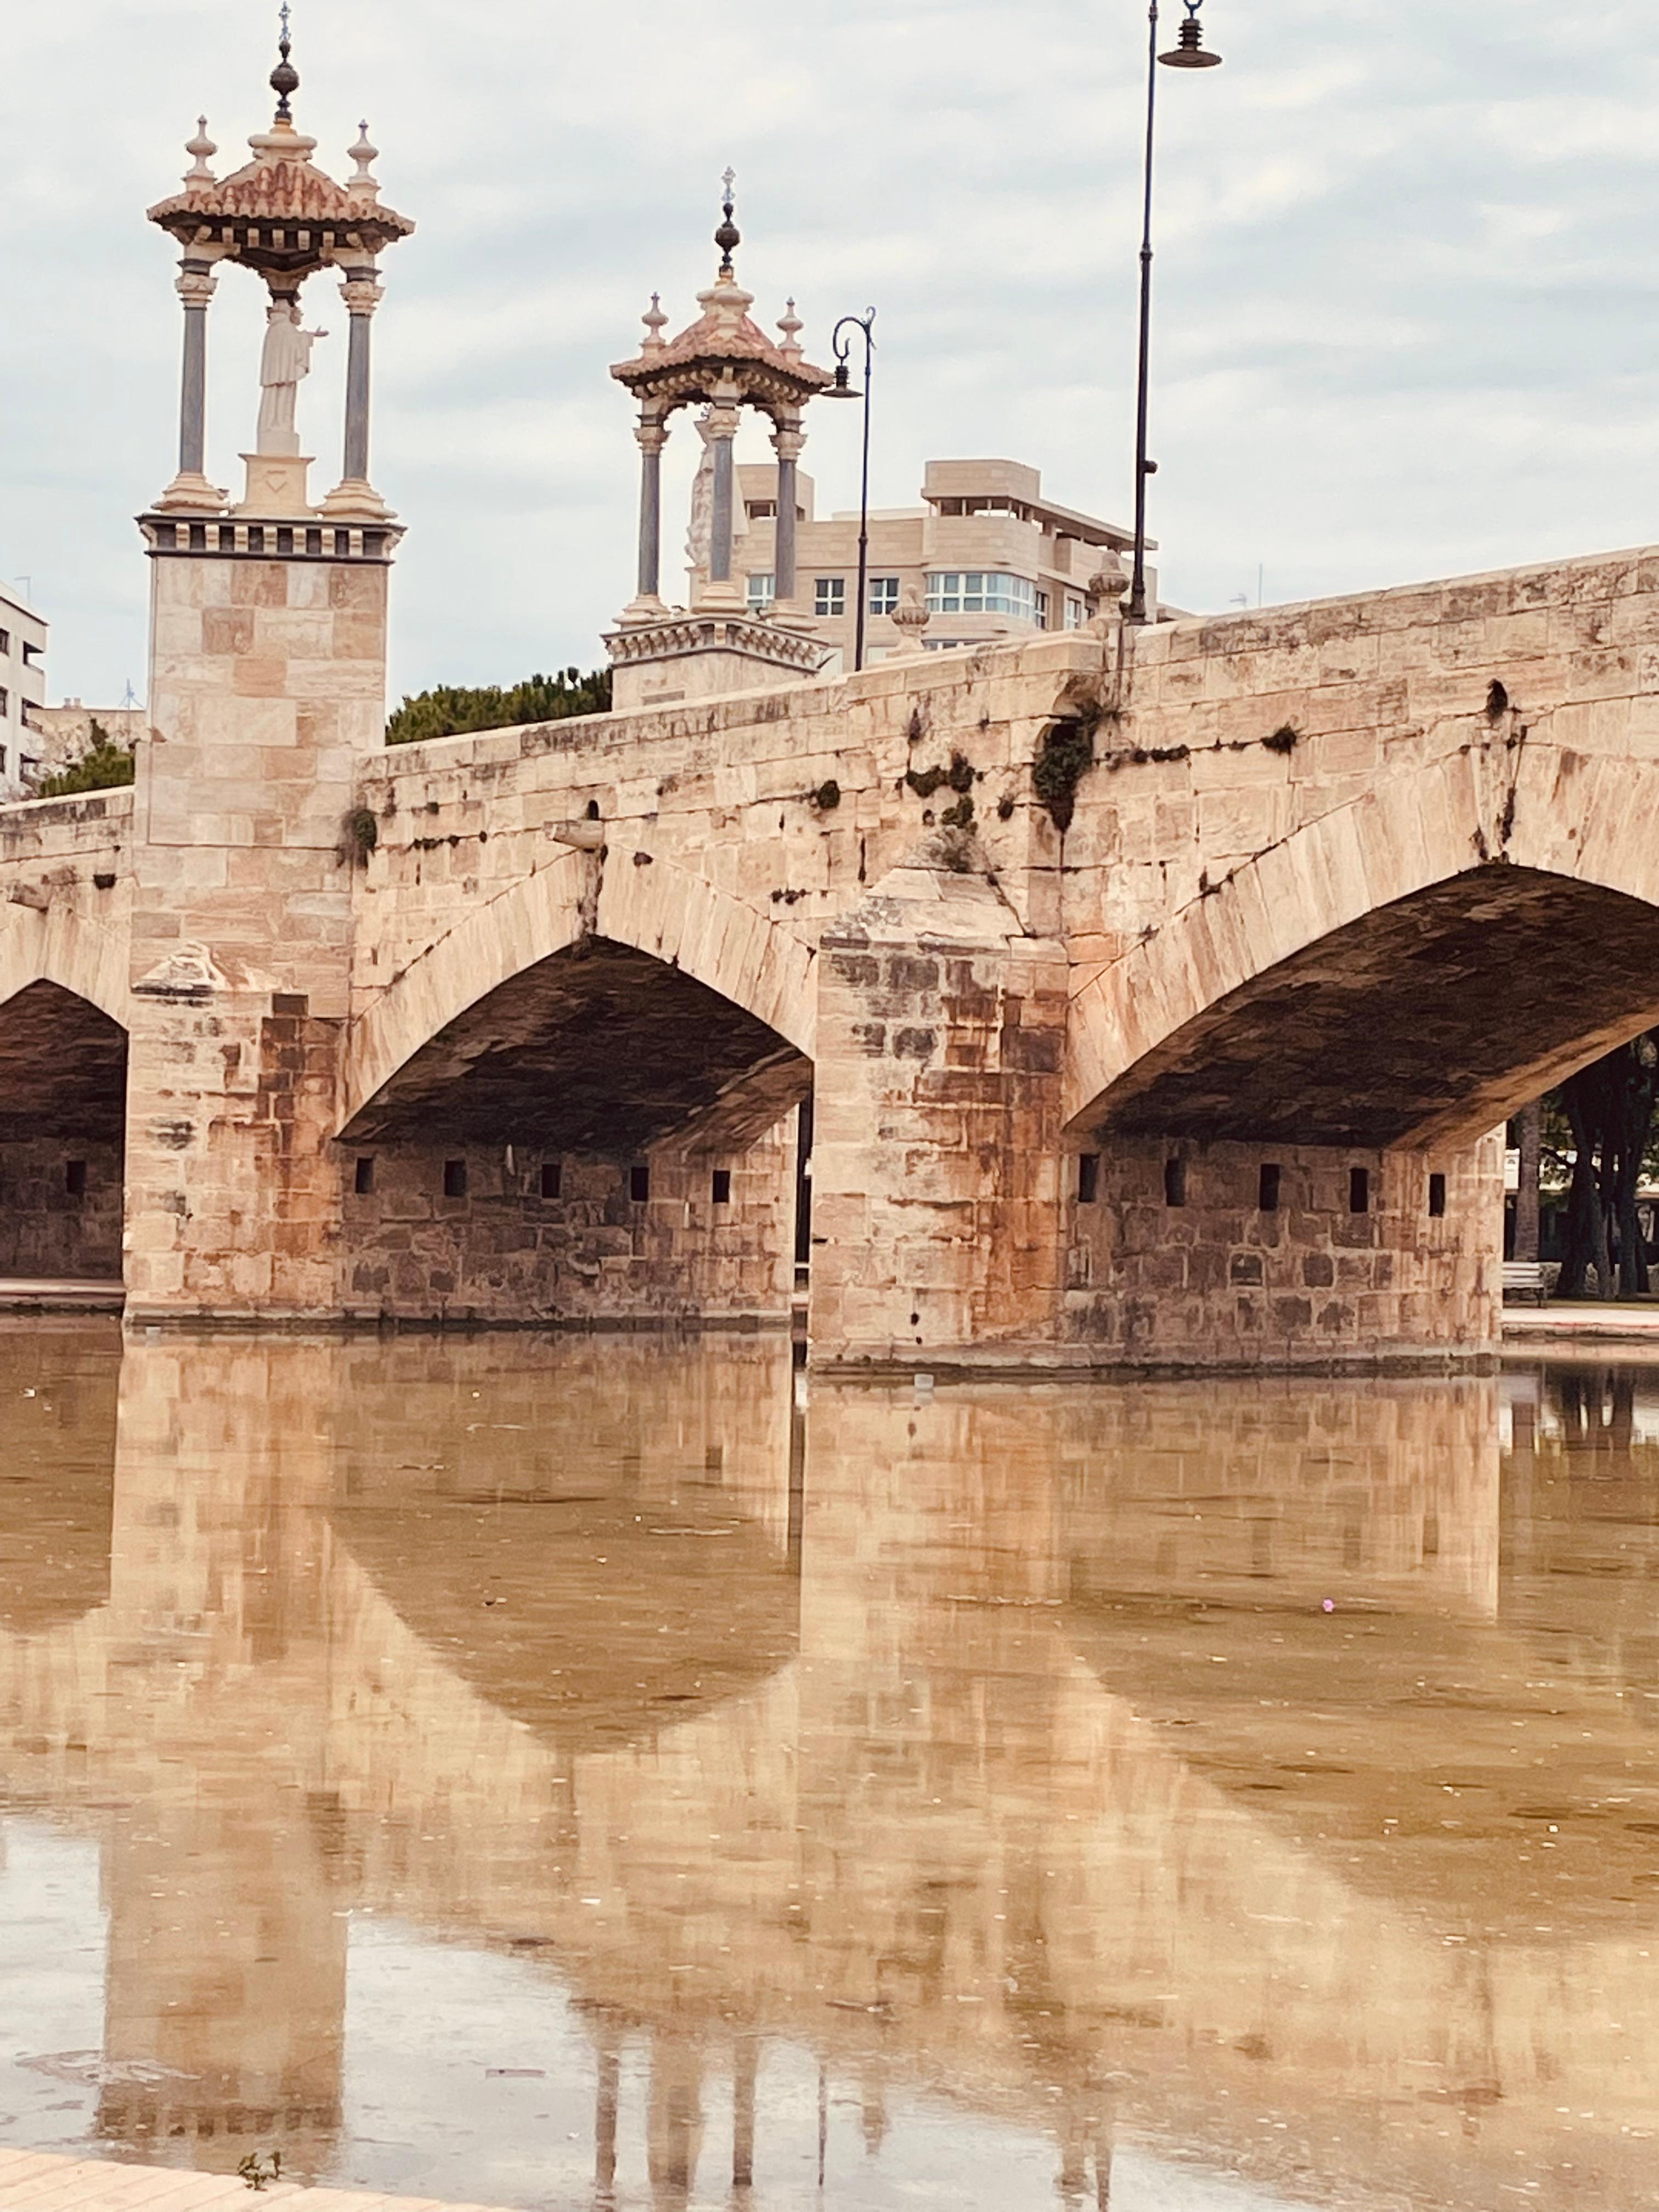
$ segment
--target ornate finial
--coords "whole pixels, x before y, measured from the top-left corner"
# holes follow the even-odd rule
[[[373,198],[378,195],[379,185],[372,173],[372,165],[378,157],[380,150],[369,140],[366,119],[360,123],[360,135],[356,143],[347,151],[357,171],[349,183],[348,191],[359,198]]]
[[[201,185],[216,182],[213,172],[209,165],[210,158],[219,149],[207,135],[207,118],[204,115],[199,117],[197,135],[185,144],[185,150],[193,156],[193,166],[185,174],[184,180],[187,185]]]
[[[721,270],[723,274],[730,273],[732,266],[732,257],[735,249],[741,242],[741,236],[733,221],[736,173],[729,166],[723,176],[723,222],[714,235],[714,242],[720,247],[722,255]]]
[[[298,72],[290,63],[291,41],[289,34],[290,8],[288,0],[283,0],[279,13],[281,27],[278,44],[280,58],[269,80],[271,88],[279,94],[275,119],[278,122],[292,122],[289,95],[297,89],[300,81]]]
[[[648,351],[661,349],[663,343],[660,331],[666,326],[669,318],[661,311],[659,294],[653,292],[650,309],[641,319],[647,331],[643,349]]]
[[[787,301],[785,316],[779,320],[777,326],[783,334],[784,344],[781,350],[793,356],[801,352],[797,336],[805,325],[795,313],[795,302],[793,297]]]

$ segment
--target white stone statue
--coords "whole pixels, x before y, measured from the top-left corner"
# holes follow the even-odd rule
[[[327,336],[326,331],[307,331],[300,324],[298,301],[276,298],[270,303],[260,367],[261,398],[255,450],[264,455],[294,455],[301,450],[295,419],[298,382],[309,374],[311,350],[316,339]]]
[[[700,419],[696,426],[703,442],[703,451],[692,488],[690,523],[685,549],[689,566],[696,573],[707,574],[712,553],[714,471],[714,445],[707,420]]]

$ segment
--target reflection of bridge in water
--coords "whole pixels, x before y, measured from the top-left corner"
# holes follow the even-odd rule
[[[9,1800],[99,1839],[109,1923],[98,2134],[115,2146],[220,2167],[277,2139],[294,2165],[327,2169],[342,2128],[349,1914],[363,1907],[550,1969],[577,1994],[592,2033],[596,2172],[615,2167],[621,2050],[649,2042],[648,2156],[658,2203],[680,2205],[728,2100],[739,2183],[769,2127],[757,2054],[781,2037],[858,2083],[876,2141],[884,2098],[915,2087],[1056,2136],[1065,2194],[1092,2190],[1114,2136],[1191,2148],[1296,2196],[1392,2188],[1447,2203],[1634,2203],[1659,2106],[1656,1644],[1642,1603],[1659,1553],[1638,1456],[1499,1449],[1498,1383],[1158,1386],[1041,1394],[823,1391],[794,1416],[786,1352],[769,1341],[362,1346],[295,1340],[128,1347],[114,1404],[114,1348],[70,1333],[0,1340],[0,1394],[13,1478],[0,1492],[0,1779]]]

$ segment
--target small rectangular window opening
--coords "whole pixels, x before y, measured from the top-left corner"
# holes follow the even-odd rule
[[[1428,1209],[1430,1216],[1436,1218],[1443,1218],[1446,1215],[1447,1181],[1444,1173],[1436,1172],[1431,1174],[1428,1180]]]
[[[1258,1210],[1268,1212],[1278,1212],[1280,1204],[1281,1168],[1278,1164],[1263,1163],[1260,1168],[1258,1199]]]
[[[730,1170],[721,1168],[712,1170],[712,1202],[718,1206],[730,1204],[732,1194],[732,1173]]]
[[[540,1195],[544,1200],[557,1200],[562,1197],[562,1162],[544,1162],[540,1170]]]
[[[356,1158],[355,1168],[354,1188],[356,1195],[366,1196],[373,1194],[375,1187],[375,1159],[371,1155]]]
[[[1091,1205],[1098,1202],[1101,1155],[1085,1152],[1079,1157],[1078,1200],[1080,1204]]]
[[[70,1160],[65,1164],[65,1190],[69,1196],[78,1199],[85,1196],[88,1185],[88,1164],[82,1160]]]
[[[443,1171],[443,1187],[445,1197],[453,1199],[464,1199],[467,1194],[468,1179],[466,1161],[463,1158],[446,1160]]]
[[[636,1164],[629,1169],[629,1197],[635,1203],[647,1202],[650,1197],[650,1169],[647,1164]]]
[[[1349,1211],[1356,1215],[1368,1213],[1370,1207],[1370,1171],[1364,1168],[1356,1167],[1350,1170],[1349,1188]]]
[[[1165,1162],[1164,1176],[1165,1206],[1173,1208],[1184,1206],[1187,1202],[1186,1163],[1179,1158],[1170,1158]]]

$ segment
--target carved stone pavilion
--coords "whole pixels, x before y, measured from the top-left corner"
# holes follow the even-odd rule
[[[796,601],[797,469],[805,442],[804,414],[809,401],[834,383],[833,374],[805,359],[793,299],[779,323],[782,343],[770,340],[749,314],[755,297],[738,283],[732,257],[742,239],[734,222],[733,174],[727,171],[721,223],[714,237],[721,256],[714,285],[699,295],[700,318],[670,342],[661,337],[668,321],[653,294],[641,352],[610,372],[640,404],[635,435],[642,456],[637,592],[606,641],[614,669],[617,707],[658,703],[793,680],[816,674],[823,652]],[[775,592],[769,616],[749,611],[732,572],[735,485],[733,446],[745,405],[769,417],[778,465]],[[696,427],[705,447],[706,518],[695,511],[691,607],[671,610],[660,597],[661,458],[672,416],[686,406],[702,409]]]
[[[295,129],[290,100],[301,81],[293,63],[284,4],[278,63],[269,81],[278,99],[271,127],[249,139],[254,159],[222,180],[209,165],[217,149],[207,137],[205,116],[185,149],[193,158],[181,191],[149,210],[149,218],[179,243],[181,256],[178,289],[185,312],[179,471],[143,523],[153,550],[172,550],[179,526],[160,526],[156,517],[225,515],[229,498],[204,473],[207,312],[222,263],[240,263],[267,284],[273,314],[298,320],[298,295],[307,278],[329,267],[338,268],[350,325],[342,478],[317,509],[307,502],[307,477],[313,457],[301,454],[295,438],[259,439],[247,455],[246,497],[234,510],[240,529],[269,518],[290,534],[296,518],[378,526],[376,552],[388,551],[399,533],[385,529],[392,514],[368,477],[371,320],[383,295],[377,259],[385,248],[414,232],[413,222],[381,204],[366,122],[350,154],[356,173],[343,186],[312,162],[317,142]],[[301,538],[297,550],[322,552],[320,530],[314,546]]]

